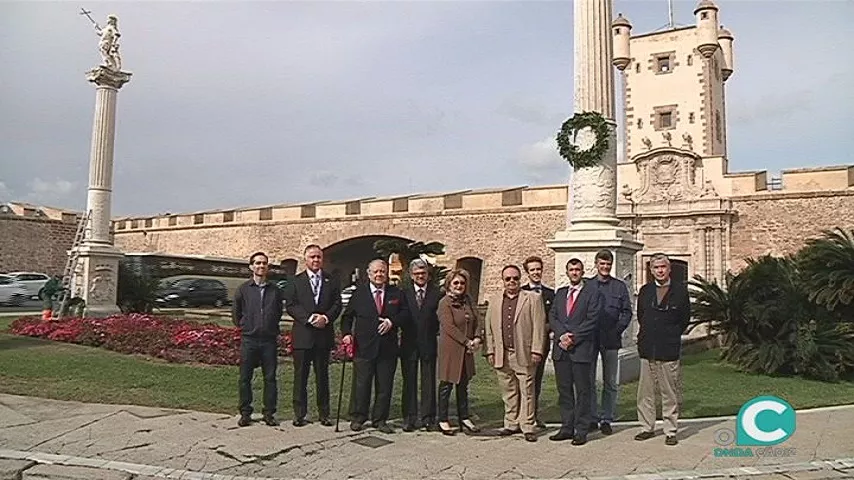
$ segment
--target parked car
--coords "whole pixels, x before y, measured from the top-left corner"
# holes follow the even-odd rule
[[[165,283],[161,282],[161,289],[157,292],[156,299],[157,304],[162,307],[175,306],[183,307],[200,306],[207,306],[222,307],[228,303],[228,294],[226,286],[220,280],[200,278],[182,278]]]
[[[0,275],[0,305],[4,305],[19,306],[26,302],[28,298],[28,293],[27,288],[14,277],[7,275]]]
[[[24,286],[27,292],[28,298],[38,298],[38,293],[44,285],[51,278],[47,274],[35,272],[11,272],[7,274],[14,278]]]

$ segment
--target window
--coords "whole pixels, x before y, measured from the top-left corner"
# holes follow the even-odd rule
[[[695,121],[695,116],[694,112],[690,112],[689,115],[689,123],[693,124]]]
[[[659,114],[659,128],[661,129],[672,128],[672,112],[663,112]]]
[[[687,57],[687,65],[690,66],[693,64],[693,59],[692,55],[689,54]]]
[[[708,12],[701,12],[701,19],[705,20],[708,19]]]
[[[671,64],[669,56],[656,57],[656,68],[658,73],[667,73],[671,71]]]
[[[654,115],[651,120],[654,122],[654,130],[670,130],[676,128],[677,118],[677,105],[670,105],[666,106],[654,107]]]
[[[640,63],[638,63],[640,62],[636,63],[636,73],[640,73],[641,67]]]
[[[643,128],[643,124],[642,119],[639,118],[637,121],[637,127],[638,129],[642,129]]]

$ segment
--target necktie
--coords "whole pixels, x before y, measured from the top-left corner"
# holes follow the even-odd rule
[[[575,299],[577,290],[573,288],[569,290],[569,292],[567,300],[567,308],[566,306],[567,315],[571,314],[574,307]]]
[[[382,305],[383,307],[382,290],[379,290],[379,289],[375,291],[375,303],[377,310],[378,313],[381,314],[383,310]]]
[[[320,282],[320,278],[319,275],[315,274],[312,277],[311,283],[313,294],[316,301],[319,293]]]
[[[417,294],[417,302],[419,309],[422,307],[425,293],[424,294],[424,289],[419,288]]]

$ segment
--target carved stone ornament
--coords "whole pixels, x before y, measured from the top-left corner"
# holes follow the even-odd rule
[[[614,170],[605,165],[599,165],[594,167],[582,169],[574,172],[571,184],[574,216],[578,217],[606,215],[615,208],[615,185],[616,175]]]
[[[690,151],[672,148],[659,148],[638,156],[634,159],[641,184],[631,195],[635,202],[686,201],[709,198],[720,198],[709,181],[700,186],[697,181],[697,170],[700,157]]]
[[[88,287],[89,299],[88,304],[101,304],[114,302],[115,298],[116,279],[111,267],[108,265],[97,265]]]

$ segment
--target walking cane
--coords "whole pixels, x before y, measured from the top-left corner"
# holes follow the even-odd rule
[[[346,367],[346,359],[342,359],[342,368],[338,399],[336,417],[335,432],[340,432],[339,427],[340,414],[341,404],[343,393],[344,382]]]

